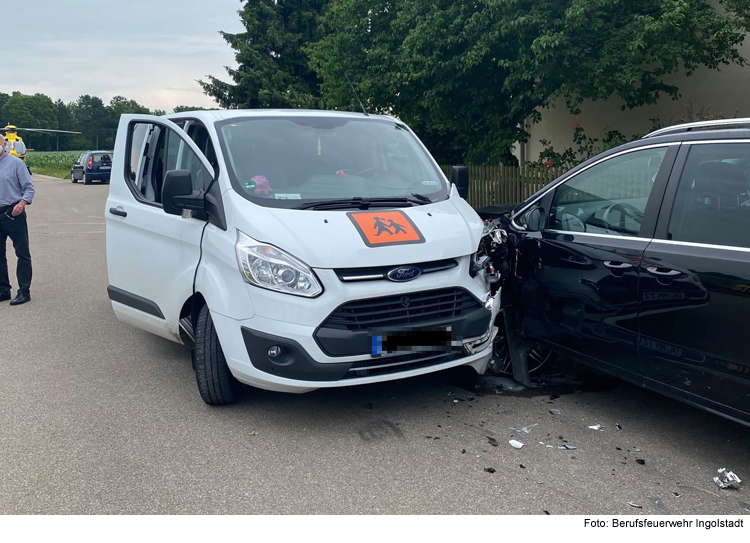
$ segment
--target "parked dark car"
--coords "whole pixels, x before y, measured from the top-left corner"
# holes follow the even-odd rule
[[[110,180],[112,161],[112,151],[92,151],[83,153],[73,165],[71,172],[71,182],[76,183],[80,180],[86,185],[90,184],[94,181],[108,184]]]
[[[690,123],[668,128],[601,154],[571,170],[516,207],[503,221],[514,253],[503,292],[504,313],[513,318],[520,337],[539,352],[548,349],[596,367],[638,385],[750,425],[750,351],[745,341],[750,321],[750,119]]]

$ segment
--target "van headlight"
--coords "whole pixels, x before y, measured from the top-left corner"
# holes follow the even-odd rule
[[[282,250],[274,246],[256,241],[238,230],[237,242],[235,246],[239,267],[245,281],[256,286],[283,293],[306,297],[315,297],[321,294],[323,290],[314,273],[309,266]]]

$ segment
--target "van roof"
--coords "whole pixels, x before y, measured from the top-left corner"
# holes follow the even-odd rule
[[[183,112],[167,115],[168,119],[176,119],[188,117],[193,118],[197,118],[206,122],[214,122],[228,119],[241,118],[266,117],[343,117],[363,119],[371,118],[380,119],[387,119],[397,121],[393,117],[373,114],[366,116],[361,112],[336,111],[324,110],[288,109],[237,109],[235,110],[216,110]]]

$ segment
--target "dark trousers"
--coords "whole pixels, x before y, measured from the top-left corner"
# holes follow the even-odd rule
[[[6,213],[0,213],[0,294],[10,293],[11,287],[9,280],[6,252],[6,239],[11,238],[17,258],[17,272],[18,290],[25,293],[29,292],[32,276],[32,271],[27,222],[25,211],[16,217],[12,217],[11,210]]]

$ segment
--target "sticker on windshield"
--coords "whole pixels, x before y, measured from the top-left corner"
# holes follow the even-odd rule
[[[275,196],[276,199],[285,200],[298,200],[302,199],[300,194],[291,194],[276,193]]]
[[[401,211],[370,211],[366,212],[348,212],[347,214],[357,229],[366,245],[372,247],[405,244],[424,243],[425,240],[421,233],[407,215]]]
[[[426,186],[439,186],[440,183],[438,181],[430,180],[423,180],[422,182],[421,180],[421,185]]]

